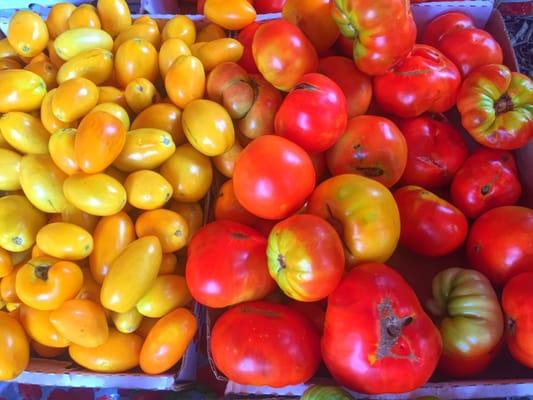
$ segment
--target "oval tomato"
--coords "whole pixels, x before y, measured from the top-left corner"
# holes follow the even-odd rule
[[[24,154],[48,154],[48,143],[50,135],[38,119],[30,114],[22,112],[8,112],[0,117],[0,134],[6,142],[16,150]]]
[[[29,342],[23,329],[17,320],[4,312],[0,312],[0,345],[3,349],[0,355],[0,380],[10,380],[15,378],[26,369],[29,362],[30,354]]]
[[[33,72],[41,77],[45,83],[48,91],[58,86],[57,78],[58,70],[54,64],[47,60],[43,60],[41,61],[32,62],[23,69]]]
[[[20,56],[29,57],[34,57],[43,51],[47,46],[49,38],[49,34],[46,24],[37,13],[27,10],[20,10],[15,13],[10,20],[7,32],[7,38],[10,44]]]
[[[199,47],[195,55],[202,63],[206,71],[212,71],[216,66],[226,62],[238,62],[242,56],[244,49],[241,43],[235,39],[231,38],[221,38],[205,43]]]
[[[70,79],[81,77],[93,81],[97,86],[105,82],[111,77],[113,68],[113,53],[107,50],[98,48],[85,51],[72,58],[60,67],[57,73],[57,83],[61,84]]]
[[[53,89],[46,94],[42,102],[40,114],[42,125],[49,134],[54,134],[57,130],[62,129],[75,128],[79,121],[65,122],[61,121],[55,117],[52,108],[52,102],[56,92],[57,92],[57,88]]]
[[[61,222],[57,222],[46,225],[37,232],[36,241],[37,245],[44,253],[62,260],[80,260],[86,258],[93,251],[93,239],[90,233],[78,226],[70,223]]]
[[[105,103],[100,103],[92,109],[90,113],[101,111],[109,114],[117,118],[123,125],[125,130],[129,132],[130,126],[130,120],[128,112],[124,107],[116,103],[110,102],[103,102]]]
[[[87,213],[82,211],[71,204],[67,202],[67,206],[61,214],[56,214],[51,218],[49,219],[48,223],[57,222],[61,222],[73,224],[78,226],[82,228],[88,232],[92,234],[96,225],[98,221],[98,217]]]
[[[186,245],[189,234],[186,220],[180,215],[173,211],[165,209],[159,209],[142,212],[138,217],[135,223],[135,230],[138,238],[152,235],[157,237],[161,244],[162,252],[174,252],[179,250]]]
[[[99,0],[97,3],[97,7],[103,29],[113,37],[115,37],[130,26],[132,22],[129,6],[125,0]]]
[[[209,23],[198,31],[196,41],[199,42],[207,42],[218,39],[224,38],[226,37],[226,33],[223,28],[213,23]]]
[[[54,48],[60,58],[66,61],[85,51],[98,48],[110,51],[113,49],[113,40],[109,34],[103,30],[92,28],[79,28],[68,30],[60,34],[54,41]]]
[[[163,176],[156,172],[149,170],[141,170],[131,173],[125,180],[124,184],[128,197],[128,202],[133,206],[142,210],[152,210],[162,207],[172,196],[173,190],[171,185]]]
[[[0,248],[0,279],[5,277],[10,274],[13,270],[14,266],[11,257],[10,253],[8,252],[2,248]],[[1,295],[0,298],[2,297]]]
[[[169,39],[176,38],[183,40],[188,46],[192,45],[196,40],[196,27],[194,23],[188,16],[184,15],[177,15],[166,22],[164,27],[162,31],[162,40],[165,41]]]
[[[86,115],[89,111],[95,107],[98,101],[99,93],[97,86],[91,81],[85,78],[78,77],[69,80],[60,85],[57,89],[52,99],[51,105],[54,116],[60,121],[70,123]]]
[[[170,38],[172,39],[165,40],[161,46],[159,53],[159,65],[161,77],[165,79],[167,73],[170,68],[179,56],[184,55],[191,55],[190,49],[187,45],[182,39],[176,38]]]
[[[43,99],[47,92],[47,87],[45,81],[38,75],[31,71],[19,69],[9,69],[0,71],[0,113],[7,113],[11,111],[28,112],[37,110],[42,105]]]
[[[73,12],[70,16],[68,20],[69,29],[84,28],[92,28],[101,29],[101,24],[100,19],[96,9],[93,5],[87,4],[81,4]]]
[[[129,40],[134,39],[141,39],[152,45],[156,50],[159,49],[161,42],[161,36],[159,28],[156,23],[144,23],[135,23],[120,33],[115,39],[113,48],[115,53],[122,44]]]
[[[126,41],[118,48],[115,54],[115,70],[117,82],[122,88],[126,88],[129,82],[137,78],[144,78],[154,83],[159,71],[158,62],[158,53],[154,46],[149,42],[144,39],[134,38]]]
[[[50,9],[46,22],[50,38],[54,39],[58,36],[65,31],[69,29],[68,24],[68,19],[77,7],[74,4],[63,2],[52,5]]]
[[[187,243],[189,243],[191,239],[196,233],[204,224],[204,213],[202,205],[197,202],[179,202],[173,199],[170,204],[170,209],[176,212],[182,216],[186,221],[189,228],[189,233]]]
[[[13,191],[21,189],[20,178],[20,172],[21,160],[22,158],[17,152],[6,149],[0,148],[0,191]]]
[[[233,145],[229,150],[224,153],[217,156],[213,157],[213,164],[218,171],[223,175],[228,178],[232,178],[237,158],[243,150],[243,148],[237,140],[236,140]]]
[[[181,55],[175,61],[168,70],[165,77],[165,88],[168,96],[173,103],[182,109],[193,100],[203,98],[205,90],[205,84],[206,80],[205,71],[202,62],[196,57],[192,55]]]
[[[256,17],[256,12],[250,1],[244,0],[206,0],[203,10],[203,13],[209,20],[225,29],[232,30],[239,30],[243,28],[254,21]]]
[[[131,129],[134,130],[142,128],[151,128],[160,129],[170,133],[175,144],[178,146],[186,142],[187,140],[183,132],[181,123],[182,113],[180,109],[173,104],[163,103],[159,103],[148,107],[138,114],[131,125]]]
[[[144,78],[136,78],[129,82],[124,92],[126,101],[129,107],[134,113],[138,114],[146,108],[158,102],[160,96],[156,88],[153,83]]]
[[[158,276],[152,286],[136,305],[137,310],[144,316],[152,318],[160,318],[176,308],[186,306],[192,299],[184,277],[178,275],[169,274]]]

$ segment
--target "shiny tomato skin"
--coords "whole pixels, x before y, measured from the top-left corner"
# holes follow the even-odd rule
[[[315,184],[315,171],[309,155],[297,145],[282,137],[271,135],[265,135],[255,139],[242,151],[236,163],[233,176],[235,195],[244,208],[261,218],[270,219],[279,219],[289,216],[302,206],[305,200],[313,191]]]
[[[480,216],[471,226],[466,245],[467,256],[471,266],[485,274],[495,286],[502,286],[511,278],[519,273],[533,271],[533,209],[517,206],[505,206],[492,209]]]
[[[240,31],[237,36],[237,40],[242,44],[244,49],[243,54],[241,58],[238,63],[240,65],[250,74],[258,74],[259,72],[255,61],[253,55],[252,48],[252,44],[254,36],[257,30],[261,24],[260,22],[253,22]]]
[[[323,360],[336,381],[350,389],[370,394],[387,393],[400,393],[413,390],[427,382],[435,369],[441,354],[442,344],[439,332],[421,306],[414,292],[398,273],[384,264],[370,263],[352,269],[344,278],[328,300],[324,332],[321,343]]]
[[[215,308],[221,308],[247,301],[260,299],[272,291],[275,285],[268,272],[266,252],[267,242],[266,238],[253,229],[241,224],[226,220],[221,220],[209,224],[198,231],[189,244],[186,268],[186,276],[187,284],[194,299],[200,303]]]
[[[436,115],[426,114],[419,117],[399,120],[398,125],[406,140],[408,151],[407,165],[401,179],[402,183],[408,185],[417,185],[429,189],[442,187],[449,184],[455,174],[459,169],[468,156],[468,148],[460,133],[452,124]]]
[[[508,151],[485,148],[478,148],[464,163],[453,179],[451,187],[451,194],[452,202],[470,218],[476,218],[485,212],[496,207],[516,204],[522,194],[522,188],[518,176],[517,166],[512,153]]]
[[[294,142],[306,150],[312,152],[322,152],[333,146],[346,128],[347,120],[347,109],[345,95],[337,84],[332,80],[324,75],[316,73],[311,73],[302,76],[285,98],[277,112],[274,123],[276,133]]]
[[[273,387],[281,387],[292,384],[300,384],[311,378],[318,368],[320,361],[319,336],[318,332],[307,318],[287,306],[261,301],[239,304],[226,312],[215,322],[211,337],[211,349],[215,365],[230,379],[240,384],[257,385],[267,385]]]

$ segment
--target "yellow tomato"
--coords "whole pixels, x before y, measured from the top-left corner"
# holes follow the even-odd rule
[[[78,28],[76,29],[71,29],[60,34],[54,41],[54,47],[59,57],[66,61],[87,50],[98,48],[111,51],[113,48],[113,38],[106,32],[104,30],[92,28]]]
[[[124,184],[128,197],[128,202],[133,206],[139,209],[146,210],[152,210],[162,207],[172,196],[172,187],[169,182],[158,173],[150,170],[141,170],[132,173],[127,177]]]
[[[189,229],[189,233],[187,243],[189,243],[193,235],[203,226],[204,220],[204,215],[202,206],[198,202],[186,203],[172,200],[170,204],[170,210],[174,211],[181,215],[187,222]]]
[[[228,178],[232,178],[235,165],[237,159],[243,148],[239,142],[236,139],[231,149],[224,153],[220,155],[213,158],[213,163],[217,170],[223,175]]]
[[[93,239],[90,233],[84,229],[74,224],[62,222],[56,222],[44,226],[38,233],[36,237],[36,242],[40,249],[50,256],[65,260],[80,260],[89,256],[93,249]]]
[[[65,2],[63,3],[59,3],[52,6],[48,15],[46,22],[50,38],[54,39],[58,36],[65,31],[69,29],[68,24],[68,20],[71,14],[76,10],[76,6],[70,3]]]
[[[72,299],[65,302],[57,309],[50,313],[50,321],[60,334],[72,343],[83,347],[92,348],[100,346],[106,342],[109,333],[106,314],[102,306],[92,301],[88,300]]]
[[[45,81],[38,75],[30,71],[17,69],[5,70],[0,71],[0,113],[6,113],[12,111],[19,111],[28,112],[37,110],[41,105],[47,90]]]
[[[58,86],[56,78],[58,71],[54,64],[47,60],[33,62],[29,64],[23,69],[33,72],[41,77],[44,81],[48,91]]]
[[[187,45],[182,39],[178,38],[172,38],[163,42],[159,51],[159,63],[160,73],[163,79],[165,78],[167,73],[171,66],[178,57],[184,55],[191,55],[191,51]]]
[[[185,143],[187,140],[183,132],[181,121],[182,111],[173,104],[165,103],[158,103],[147,108],[137,115],[131,126],[132,131],[142,128],[153,128],[162,130],[170,133],[175,144],[178,145]]]
[[[57,82],[61,84],[68,80],[79,77],[88,79],[98,85],[103,83],[110,78],[113,68],[113,53],[104,49],[92,49],[81,53],[71,59],[61,66],[57,74]]]
[[[126,131],[130,130],[130,119],[128,113],[125,108],[116,103],[110,102],[100,103],[94,107],[90,113],[100,111],[105,112],[111,115],[120,120]]]
[[[206,43],[198,49],[197,56],[200,60],[207,71],[210,71],[223,62],[236,62],[241,59],[244,49],[241,43],[235,39],[229,38],[223,38],[221,39],[217,39]]]
[[[54,326],[50,321],[50,311],[38,310],[23,304],[20,307],[19,320],[30,338],[40,344],[54,348],[63,348],[68,347],[69,342]]]
[[[69,175],[80,172],[80,169],[75,157],[74,146],[76,133],[76,129],[72,128],[67,128],[65,129],[58,129],[50,138],[48,144],[50,155],[55,165],[66,174]]]
[[[129,27],[117,36],[114,42],[114,48],[113,46],[115,52],[122,44],[128,40],[133,39],[142,39],[150,43],[157,49],[160,47],[161,37],[158,26],[153,24],[143,23],[134,24]]]
[[[100,86],[99,89],[99,95],[98,104],[107,103],[115,103],[121,106],[126,109],[128,108],[125,98],[123,90],[116,88],[112,86]]]
[[[168,70],[165,79],[165,87],[168,95],[172,102],[182,109],[190,102],[196,99],[200,99],[204,96],[206,79],[204,67],[199,59],[193,56],[183,55],[178,57]]]
[[[0,198],[0,246],[9,251],[16,252],[21,252],[30,249],[34,244],[37,233],[46,223],[46,215],[37,209],[27,200],[25,196],[17,195],[9,195]]]
[[[152,44],[143,39],[136,38],[130,39],[121,44],[116,52],[115,59],[115,71],[117,80],[120,86],[124,88],[135,78],[145,78],[154,82],[158,73],[158,55],[156,50]]]
[[[28,340],[24,331],[19,322],[11,316],[3,312],[0,312],[0,347],[2,350],[0,353],[0,381],[15,379],[21,372],[25,370],[29,362],[30,352]]]
[[[120,211],[126,203],[127,197],[124,187],[115,179],[110,176],[103,173],[91,174],[86,174],[80,173],[68,177],[65,181],[63,187],[64,195],[70,203],[79,209],[87,213],[98,216],[112,215]]]
[[[209,42],[217,39],[221,39],[226,37],[225,31],[219,26],[215,24],[211,23],[204,27],[198,32],[196,40],[198,42]]]
[[[252,5],[248,0],[206,0],[204,7],[204,14],[209,20],[225,29],[232,30],[238,30],[242,29],[254,21],[256,17],[256,12]]]
[[[225,108],[217,103],[210,100],[198,99],[190,102],[186,107],[183,113],[182,120],[182,125],[184,133],[191,144],[200,152],[208,156],[218,156],[230,150],[235,142],[235,134],[232,120]]]
[[[18,69],[22,68],[21,64],[16,60],[11,58],[3,58],[5,59],[0,59],[0,71],[3,70],[14,69]]]
[[[173,38],[181,39],[189,46],[193,44],[196,40],[196,28],[194,22],[188,17],[184,15],[177,15],[167,22],[164,27],[162,33],[162,37],[163,41]]]
[[[173,154],[176,148],[171,135],[167,132],[159,129],[147,128],[142,128],[129,131],[126,137],[126,142],[122,151],[114,162],[114,166],[124,171],[129,172],[145,169],[154,169],[158,167]]]
[[[0,148],[0,191],[13,191],[21,189],[20,182],[20,170],[21,156],[17,153],[13,151],[6,149]]]
[[[100,16],[103,29],[110,34],[113,38],[128,28],[131,24],[131,15],[129,7],[125,0],[98,0],[97,6],[98,12]]]
[[[147,236],[136,240],[129,244],[117,257],[113,262],[109,272],[104,279],[101,291],[101,304],[106,308],[114,312],[123,313],[132,309],[150,288],[153,284],[157,276],[162,259],[162,251],[159,239],[155,236]]]
[[[173,211],[165,209],[157,209],[143,212],[137,219],[135,225],[135,230],[138,237],[151,236],[157,236],[160,242],[163,252],[174,252],[179,250],[187,244],[188,230],[187,221],[180,215]]]
[[[152,82],[144,78],[136,78],[128,83],[125,90],[125,96],[127,104],[132,111],[137,114],[160,100],[160,96]]]
[[[50,135],[42,125],[38,118],[26,113],[20,112],[9,112],[0,117],[0,133],[7,142],[11,146],[16,150],[24,154],[44,154],[48,153],[48,142]]]
[[[69,29],[84,28],[94,28],[99,29],[101,28],[101,24],[99,16],[95,7],[89,4],[83,4],[79,6],[73,11],[68,20]]]
[[[57,130],[61,129],[76,128],[78,121],[67,122],[63,122],[56,118],[53,112],[52,107],[52,101],[58,89],[53,89],[46,94],[43,100],[41,108],[41,119],[42,125],[49,134],[54,134]]]
[[[192,298],[187,286],[185,277],[177,275],[162,275],[157,277],[153,285],[137,304],[137,309],[139,313],[147,317],[156,318],[160,318],[176,308],[186,306],[192,299]]]
[[[42,52],[47,47],[49,36],[47,26],[40,16],[32,11],[22,10],[15,13],[11,19],[8,27],[7,38],[10,44],[20,56],[28,57],[32,57]]]
[[[27,155],[22,158],[20,166],[20,183],[25,195],[32,204],[40,210],[49,213],[60,213],[67,207],[67,201],[63,193],[63,184],[67,175],[55,165],[52,159],[49,155]]]
[[[55,117],[61,121],[66,122],[72,122],[86,115],[90,110],[96,106],[99,95],[99,91],[96,85],[91,81],[85,78],[77,77],[64,82],[57,89],[52,99],[52,110]]]
[[[111,318],[115,327],[119,332],[126,333],[132,333],[136,331],[139,327],[143,319],[143,315],[139,313],[136,307],[135,307],[130,310],[126,312],[122,313],[111,312]]]
[[[176,255],[173,253],[163,253],[162,261],[159,272],[159,276],[163,275],[174,274],[176,273],[177,265],[178,261]]]

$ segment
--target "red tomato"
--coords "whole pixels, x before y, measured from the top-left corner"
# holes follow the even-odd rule
[[[318,57],[316,51],[311,43],[299,28],[287,21],[281,20],[273,20],[264,23],[258,28],[254,36],[252,46],[253,57],[259,70],[265,79],[278,89],[285,91],[289,91],[304,74],[317,71],[318,65]]]
[[[322,357],[328,369],[338,383],[356,391],[375,394],[380,393],[399,393],[413,390],[427,382],[435,369],[441,354],[442,344],[439,332],[422,308],[415,294],[399,273],[384,264],[371,263],[361,265],[351,270],[328,299],[324,332],[322,339]]]
[[[461,166],[468,156],[468,148],[459,131],[444,119],[431,114],[425,114],[420,117],[400,120],[399,126],[407,142],[408,153],[407,164],[401,182],[407,185],[418,185],[429,189],[441,187],[447,185]]]
[[[312,161],[307,153],[297,145],[286,139],[275,135],[264,135],[253,140],[241,153],[236,163],[233,178],[235,195],[243,207],[255,215],[267,219],[282,219],[292,214],[302,206],[307,198],[313,191],[315,184],[315,173]]]
[[[440,256],[448,254],[457,249],[466,239],[468,227],[467,219],[461,211],[447,201],[428,191],[419,186],[406,186],[394,191],[394,197],[398,206],[401,224],[400,243],[416,253],[428,256]]]
[[[242,44],[244,49],[243,54],[241,58],[238,63],[240,65],[250,74],[255,74],[259,73],[255,61],[253,57],[252,48],[252,44],[254,36],[257,30],[261,24],[258,22],[253,22],[240,31],[236,39]],[[259,12],[258,10],[255,11]]]
[[[286,0],[254,0],[253,3],[255,9],[257,13],[263,13],[261,14],[272,13],[277,13],[281,12]]]
[[[428,111],[433,112],[445,112],[454,106],[461,82],[461,76],[455,65],[446,57],[436,49],[425,45],[415,45],[409,55],[400,61],[386,73],[374,79],[374,91],[376,102],[383,111],[405,118],[418,116]]]
[[[369,107],[372,96],[372,86],[370,77],[358,70],[352,60],[346,57],[336,56],[321,58],[319,64],[318,71],[333,80],[341,89],[346,97],[348,116],[350,118],[360,115],[365,114]]]
[[[268,272],[266,253],[267,242],[266,238],[253,229],[238,223],[225,220],[213,222],[202,228],[194,235],[189,245],[186,269],[186,281],[192,295],[199,303],[215,308],[220,308],[246,301],[261,299],[273,290],[275,283],[271,278]]]
[[[327,153],[327,164],[332,175],[339,175],[349,173],[353,173],[377,180],[385,186],[390,187],[398,182],[404,171],[407,161],[407,145],[404,137],[396,125],[391,121],[383,117],[367,115],[363,115],[350,119],[345,132],[331,149]]]
[[[533,271],[533,210],[525,207],[512,206],[496,207],[480,216],[471,227],[466,246],[468,258],[471,265],[486,275],[493,284],[497,286],[503,285],[512,277],[522,272]]]
[[[512,153],[508,151],[484,148],[480,148],[467,159],[452,181],[451,190],[452,201],[468,218],[475,218],[494,207],[513,205],[519,200],[522,190],[517,174],[517,167]]]
[[[333,81],[324,75],[316,73],[311,73],[303,76],[298,80],[293,88],[285,98],[277,112],[274,123],[276,133],[296,143],[306,150],[313,152],[322,152],[333,146],[346,128],[347,120],[347,112],[346,99],[340,87]]]
[[[318,332],[307,318],[287,306],[260,301],[237,305],[219,317],[214,326],[211,335],[211,350],[216,367],[230,379],[240,384],[251,385],[265,385],[276,387],[303,383],[312,377],[318,368],[320,361],[320,340]]]

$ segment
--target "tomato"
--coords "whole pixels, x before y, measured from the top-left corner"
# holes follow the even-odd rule
[[[20,179],[20,175],[21,163],[22,157],[17,153],[13,151],[6,149],[0,148],[0,191],[13,191],[21,189]]]
[[[132,173],[127,177],[124,184],[128,197],[128,202],[133,206],[139,209],[146,210],[151,210],[162,207],[172,196],[173,190],[169,182],[158,173],[150,170],[141,170]]]
[[[100,16],[103,29],[113,37],[115,37],[130,26],[132,22],[130,10],[126,0],[98,0],[97,5],[98,12]]]
[[[162,40],[165,41],[169,39],[176,38],[183,40],[186,44],[188,46],[192,45],[196,40],[196,28],[194,23],[188,16],[184,15],[177,15],[166,22],[162,32]]]
[[[0,344],[3,350],[0,354],[0,380],[10,380],[15,378],[26,369],[29,362],[30,352],[28,340],[24,331],[19,322],[14,318],[4,312],[0,312]]]
[[[525,207],[511,206],[493,208],[480,216],[471,226],[466,245],[468,260],[473,267],[486,275],[495,286],[502,286],[511,278],[521,273],[533,270],[533,243],[531,239],[533,232],[533,210]]]
[[[206,71],[210,71],[219,65],[225,62],[238,62],[242,56],[244,48],[240,42],[235,39],[229,38],[221,38],[206,43],[199,47],[196,55],[203,65]]]
[[[182,358],[197,329],[197,322],[195,316],[188,310],[184,308],[179,308],[166,315],[157,322],[155,324],[149,332],[142,347],[140,355],[140,366],[143,372],[150,374],[159,374],[168,370]]]
[[[50,135],[42,125],[38,118],[26,113],[20,112],[8,112],[0,117],[0,133],[8,144],[20,153],[29,154],[44,154],[48,153],[48,142]]]
[[[184,55],[191,55],[190,49],[187,45],[182,39],[176,38],[172,38],[163,42],[160,49],[159,54],[159,65],[161,77],[165,79],[167,73],[170,68],[174,62],[179,56]]]
[[[207,19],[227,30],[239,30],[245,27],[256,19],[256,12],[252,5],[248,0],[206,0],[203,10],[203,13]]]
[[[130,109],[135,113],[139,113],[159,100],[160,96],[152,82],[151,82],[144,78],[136,78],[128,83],[125,90],[125,99]]]
[[[456,12],[450,12],[438,16],[428,23],[422,33],[422,42],[438,49],[444,54],[457,66],[463,77],[465,77],[472,71],[480,66],[490,64],[501,64],[503,61],[502,49],[496,40],[487,32],[481,29],[477,29],[472,19],[468,16],[462,13]]]
[[[99,16],[95,7],[89,4],[81,4],[73,11],[68,20],[69,29],[84,28],[94,28],[99,29],[101,28],[101,24]]]
[[[97,86],[108,80],[111,76],[113,68],[113,53],[107,50],[98,48],[85,51],[72,58],[60,67],[57,73],[57,82],[61,84],[70,79],[81,77],[93,81]]]
[[[252,46],[253,56],[258,69],[266,80],[271,83],[274,87],[284,91],[289,91],[298,81],[301,77],[307,73],[315,72],[318,68],[318,57],[316,51],[311,43],[299,28],[287,21],[281,20],[272,20],[264,23],[259,27],[254,36]]]
[[[96,106],[99,95],[98,87],[91,81],[85,78],[78,77],[69,80],[60,85],[57,89],[52,99],[52,110],[55,117],[59,120],[65,122],[72,122],[86,115],[90,110]]]
[[[188,143],[177,147],[174,153],[162,165],[160,171],[161,175],[172,185],[173,191],[173,199],[185,202],[196,202],[202,199],[206,195],[210,188],[213,178],[213,171],[210,159],[198,151]]]
[[[128,107],[125,99],[123,90],[117,88],[112,86],[99,86],[99,95],[98,104],[107,103],[115,103],[125,108]]]
[[[235,195],[234,189],[233,180],[229,179],[221,186],[216,198],[214,212],[214,216],[216,220],[229,220],[243,224],[252,227],[258,222],[259,218],[248,211],[239,203]]]
[[[47,358],[54,359],[61,358],[66,352],[66,348],[56,348],[43,345],[38,342],[31,340],[30,345],[31,349],[36,353],[38,357],[43,358]]]
[[[409,185],[418,185],[428,189],[442,187],[448,184],[459,169],[468,156],[468,148],[459,131],[450,123],[444,117],[430,114],[425,114],[419,117],[399,120],[399,127],[404,136],[407,143],[407,164],[401,179],[402,183]]]
[[[533,80],[526,76],[517,72],[511,72],[505,65],[491,64],[477,68],[464,80],[457,98],[457,108],[461,116],[461,124],[477,142],[488,147],[507,150],[516,149],[525,145],[533,135],[533,121],[530,117],[530,106],[533,102]]]
[[[198,31],[196,41],[199,42],[208,42],[219,39],[225,38],[226,36],[224,29],[217,25],[212,23],[209,23]]]
[[[213,163],[216,169],[223,175],[229,178],[233,177],[233,173],[236,161],[241,152],[242,152],[243,148],[236,140],[233,145],[229,150],[218,156],[213,157]]]
[[[278,387],[294,384],[300,384],[311,378],[318,368],[320,361],[319,336],[318,332],[307,318],[286,306],[260,301],[238,304],[221,315],[215,323],[211,333],[211,350],[214,362],[218,369],[237,384]],[[292,368],[287,369],[288,364]]]
[[[160,318],[176,308],[186,306],[192,299],[184,277],[170,274],[171,275],[162,275],[158,276],[152,287],[147,292],[136,305],[137,310],[143,315],[152,318]]]
[[[165,77],[165,87],[168,96],[173,103],[182,109],[193,100],[203,98],[205,90],[205,71],[201,61],[197,58],[191,55],[180,55],[169,68]]]
[[[185,143],[186,139],[183,132],[181,124],[182,113],[180,109],[173,104],[163,103],[158,103],[150,106],[143,110],[134,120],[131,126],[132,130],[143,128],[153,128],[163,130],[171,134],[174,142],[177,145]]]
[[[11,111],[15,111],[28,112],[37,110],[41,106],[44,97],[47,91],[46,83],[40,76],[31,71],[16,69],[0,70],[0,113],[7,113]]]
[[[57,130],[62,129],[74,128],[78,125],[78,121],[66,122],[61,121],[55,117],[52,108],[52,101],[58,89],[53,89],[46,94],[43,100],[40,113],[42,125],[49,134],[49,135],[55,133]]]
[[[400,393],[413,390],[427,382],[435,369],[441,355],[442,343],[438,330],[424,311],[415,294],[399,273],[384,264],[368,263],[353,269],[348,273],[328,300],[324,333],[322,337],[322,357],[328,369],[338,383],[350,389],[369,394],[388,393]]]
[[[35,238],[39,229],[46,224],[46,217],[44,213],[37,209],[27,200],[25,196],[17,195],[8,195],[0,198],[0,246],[8,251],[17,252],[21,252],[30,249],[35,242]]]
[[[531,290],[533,286],[533,272],[525,272],[516,275],[505,284],[502,295],[502,305],[506,319],[506,340],[509,351],[515,360],[529,368],[533,367],[533,350],[531,347],[531,339],[532,335],[530,302],[531,298]]]
[[[246,210],[262,218],[269,219],[279,219],[289,216],[302,206],[305,200],[311,193],[315,184],[315,172],[309,155],[297,145],[282,137],[270,135],[266,135],[257,138],[242,151],[235,166],[234,175],[234,188],[236,197]],[[296,187],[293,182],[299,182]]]
[[[243,45],[243,54],[241,58],[238,62],[239,65],[245,69],[248,73],[253,74],[258,74],[260,70],[258,70],[253,56],[252,47],[253,39],[255,34],[257,30],[260,26],[260,22],[253,22],[240,30],[237,36],[237,40]]]
[[[33,308],[40,310],[52,310],[56,309],[64,302],[75,297],[81,288],[83,283],[83,275],[79,266],[69,261],[60,261],[48,256],[42,256],[32,259],[21,267],[16,276],[16,291],[17,295],[23,303]]]
[[[111,316],[113,323],[118,331],[124,333],[129,333],[136,332],[140,325],[144,317],[138,312],[136,308],[132,308],[132,309],[124,313],[119,313],[111,312]]]
[[[64,348],[68,346],[69,342],[54,326],[50,321],[50,315],[51,311],[38,310],[30,307],[24,304],[21,304],[19,314],[19,319],[22,326],[30,338],[40,344],[54,348]]]
[[[275,284],[268,272],[266,253],[267,243],[266,238],[253,229],[241,224],[226,220],[222,220],[211,223],[200,229],[192,239],[189,245],[186,272],[187,285],[194,299],[200,303],[215,308],[220,308],[246,301],[260,299],[273,290]],[[239,280],[228,279],[239,275]]]
[[[154,82],[159,70],[158,63],[158,55],[157,51],[151,43],[143,39],[136,38],[125,41],[117,50],[115,56],[115,68],[117,81],[121,87],[125,88],[130,82],[136,78],[145,78],[150,81]]]
[[[116,103],[110,102],[105,103],[100,103],[91,110],[91,114],[93,112],[102,111],[111,115],[115,117],[120,120],[126,131],[130,130],[130,120],[128,112],[124,107]]]
[[[138,23],[130,26],[125,30],[119,34],[116,38],[114,42],[113,50],[115,53],[122,44],[127,41],[131,39],[141,39],[151,44],[156,50],[159,49],[161,41],[161,35],[158,26],[153,24],[143,23]]]
[[[56,258],[66,260],[80,260],[89,256],[93,249],[93,239],[90,233],[78,226],[70,223],[60,222],[45,225],[39,232],[36,237],[36,241],[37,245],[44,253]]]
[[[139,364],[139,356],[143,342],[141,337],[135,334],[124,334],[113,329],[109,329],[108,337],[104,344],[95,348],[86,348],[72,343],[69,347],[69,355],[76,363],[89,370],[97,372],[108,373],[117,373],[124,372],[133,368]]]
[[[204,222],[204,214],[202,206],[198,202],[190,203],[185,203],[172,200],[170,204],[170,209],[176,212],[182,216],[186,221],[189,229],[189,233],[187,243],[189,243],[194,234],[203,226]]]
[[[407,144],[404,137],[396,125],[386,118],[377,116],[364,115],[350,119],[344,133],[327,153],[327,162],[328,168],[332,175],[351,173],[362,175],[376,180],[389,188],[398,182],[404,171],[407,161]]]
[[[0,248],[0,279],[3,278],[8,275],[13,271],[14,266],[11,257],[10,253],[5,250],[2,248]]]
[[[22,10],[16,12],[11,18],[9,24],[7,34],[7,38],[10,44],[20,56],[28,57],[32,57],[42,52],[47,46],[49,38],[49,34],[46,24],[38,14],[28,10]]]
[[[474,376],[486,369],[500,350],[502,341],[504,328],[502,311],[496,294],[487,278],[476,270],[457,268],[450,268],[438,273],[433,279],[432,291],[434,296],[428,301],[428,309],[438,322],[443,344],[443,352],[439,366],[442,372],[453,377],[462,377]]]
[[[78,28],[68,30],[60,34],[54,41],[54,48],[60,58],[67,61],[79,54],[88,50],[99,48],[109,51],[113,49],[113,39],[108,33],[103,30],[94,28]]]
[[[130,243],[125,248],[114,260],[111,264],[108,274],[104,278],[101,291],[101,304],[109,310],[121,313],[131,310],[151,287],[157,277],[162,257],[162,252],[159,240],[156,236],[145,236]]]
[[[57,74],[58,70],[51,62],[47,60],[33,62],[27,65],[24,69],[33,72],[41,77],[44,81],[48,91],[58,86],[56,79]]]
[[[68,24],[68,20],[70,16],[76,8],[76,6],[70,3],[62,2],[53,5],[50,9],[46,22],[50,38],[54,39],[58,36],[65,31],[69,29]]]
[[[174,252],[179,250],[187,244],[187,240],[189,236],[188,228],[186,220],[180,215],[173,211],[165,209],[159,209],[142,212],[138,217],[135,224],[135,230],[138,238],[151,235],[155,236],[159,239],[161,246],[163,252]]]

